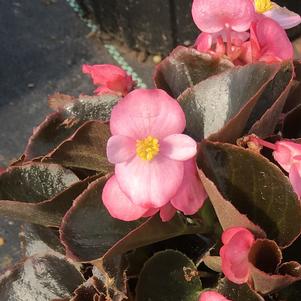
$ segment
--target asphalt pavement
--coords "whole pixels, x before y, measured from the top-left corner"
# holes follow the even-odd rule
[[[16,159],[23,151],[27,141],[32,133],[32,129],[41,122],[50,111],[47,105],[47,99],[49,95],[55,92],[77,95],[81,93],[92,94],[93,88],[88,77],[81,73],[81,64],[86,63],[91,64],[116,63],[103,46],[103,41],[91,36],[90,31],[69,6],[65,0],[13,0],[9,1],[1,0],[0,5],[0,139],[0,166],[5,167],[12,160]],[[0,217],[0,271],[20,258],[18,233],[20,224]],[[151,77],[153,65],[149,60],[142,64],[137,58],[137,54],[123,47],[119,49],[123,56],[148,86],[152,85]]]

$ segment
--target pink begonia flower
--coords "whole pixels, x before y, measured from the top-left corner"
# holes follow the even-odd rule
[[[113,108],[110,123],[110,129],[113,136],[109,140],[107,146],[107,154],[109,161],[115,165],[115,174],[121,190],[137,205],[150,208],[158,208],[163,206],[168,203],[175,194],[182,183],[184,171],[184,161],[194,157],[196,153],[196,142],[187,135],[181,134],[184,130],[186,122],[184,113],[179,104],[164,91],[159,89],[148,90],[146,89],[139,89],[130,93],[125,97]]]
[[[224,245],[220,250],[220,254],[222,261],[222,270],[226,277],[231,281],[237,284],[242,284],[247,282],[249,278],[250,269],[249,264],[248,255],[251,248],[255,240],[254,236],[250,231],[245,228],[241,227],[234,227],[230,228],[223,232],[222,237],[222,241]]]
[[[242,47],[243,51],[241,57],[246,63],[252,63],[257,61],[261,61],[269,63],[280,61],[289,60],[293,59],[294,54],[293,47],[284,30],[278,23],[271,19],[263,16],[256,20],[258,21],[252,23],[250,30],[250,41],[245,42]]]
[[[114,107],[111,115],[110,128],[113,135],[109,140],[107,146],[107,153],[109,161],[115,165],[115,175],[106,184],[103,190],[102,198],[105,206],[113,217],[123,220],[134,220],[138,218],[150,216],[160,211],[161,220],[166,221],[171,219],[177,210],[181,210],[186,214],[194,214],[199,210],[207,196],[205,191],[198,177],[194,157],[196,153],[196,142],[188,136],[181,134],[185,127],[185,116],[179,104],[164,91],[157,89],[152,90],[140,89],[130,93]]]
[[[233,0],[229,1],[219,0],[194,0],[192,6],[192,13],[193,19],[198,28],[202,31],[208,33],[215,33],[225,29],[231,29],[238,32],[248,31],[255,14],[255,10],[252,1],[248,0]]]
[[[257,13],[264,14],[265,16],[270,18],[276,21],[282,28],[287,29],[293,28],[301,23],[301,17],[297,14],[289,10],[285,7],[282,7],[275,3],[269,0],[254,0],[255,8]]]
[[[132,90],[134,83],[131,76],[130,76],[122,69],[116,66],[108,64],[98,65],[88,65],[84,64],[82,67],[82,72],[91,76],[94,85],[99,86],[94,92],[98,95],[109,93],[114,93],[121,96],[125,96],[127,94]]]
[[[261,139],[255,136],[250,136],[250,140],[263,146],[273,150],[273,156],[275,160],[285,171],[289,173],[289,179],[296,194],[301,198],[301,144],[296,143],[288,140],[278,141],[274,144]]]
[[[206,291],[200,294],[202,295],[200,296],[199,301],[231,301],[222,295],[214,291]]]

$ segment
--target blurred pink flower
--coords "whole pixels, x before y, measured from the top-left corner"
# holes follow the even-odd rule
[[[222,241],[224,245],[220,250],[220,254],[222,261],[222,270],[226,277],[231,281],[237,284],[242,284],[247,282],[249,278],[249,273],[250,271],[248,257],[249,252],[255,240],[253,235],[250,231],[245,228],[241,227],[234,227],[230,228],[223,232]]]
[[[279,163],[282,168],[288,172],[290,172],[292,165],[296,163],[301,161],[301,145],[297,143],[291,141],[285,140],[281,140],[283,141],[277,141],[274,145],[273,158]]]
[[[275,3],[269,0],[254,0],[255,8],[257,13],[264,14],[265,16],[270,18],[276,21],[282,28],[287,29],[293,28],[301,23],[301,17],[297,14],[289,10],[285,7],[282,7]]]
[[[279,141],[275,143],[275,148],[273,152],[274,159],[278,162],[281,167],[289,173],[289,179],[296,194],[301,198],[301,145],[293,142],[284,140],[285,141]]]
[[[219,0],[194,0],[192,6],[192,13],[193,19],[198,28],[202,31],[208,33],[216,33],[221,31],[225,29],[231,29],[238,32],[248,31],[255,14],[255,10],[252,1],[248,0],[233,0],[229,1]]]
[[[250,28],[250,41],[245,42],[242,47],[242,53],[240,57],[245,63],[252,63],[257,61],[261,61],[269,63],[280,61],[289,60],[293,59],[294,54],[293,47],[284,30],[278,23],[271,19],[263,16],[262,16],[256,20],[258,21],[253,22]]]
[[[114,65],[107,64],[99,65],[88,65],[84,64],[82,67],[82,72],[91,76],[94,85],[99,86],[94,92],[98,95],[109,93],[114,93],[121,96],[125,96],[127,94],[133,89],[134,83],[131,76],[130,76],[122,69]]]
[[[152,215],[160,210],[161,219],[167,221],[173,216],[177,209],[182,211],[186,214],[194,214],[202,205],[207,196],[197,175],[196,166],[194,159],[196,152],[196,142],[187,135],[181,134],[185,127],[185,116],[179,104],[164,91],[157,89],[152,90],[140,89],[132,92],[122,99],[113,109],[110,124],[110,128],[113,135],[109,140],[107,146],[107,153],[109,161],[115,165],[115,176],[108,181],[103,191],[102,199],[112,216],[125,220],[133,220],[143,216]]]
[[[200,294],[202,295],[200,296],[199,301],[232,301],[230,300],[218,293],[214,291],[206,291]]]

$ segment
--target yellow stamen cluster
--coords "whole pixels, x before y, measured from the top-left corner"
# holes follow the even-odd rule
[[[159,152],[160,147],[159,146],[159,140],[151,136],[149,136],[146,138],[141,140],[137,140],[136,143],[136,152],[139,157],[144,160],[151,161]]]
[[[273,2],[272,4],[271,0],[255,0],[255,4],[256,12],[259,13],[265,13],[267,11],[272,9],[273,7]]]

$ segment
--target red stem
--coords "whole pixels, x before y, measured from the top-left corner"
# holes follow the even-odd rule
[[[277,148],[275,144],[268,142],[259,138],[255,136],[251,136],[250,139],[252,141],[261,145],[262,146],[266,147],[275,151]]]

